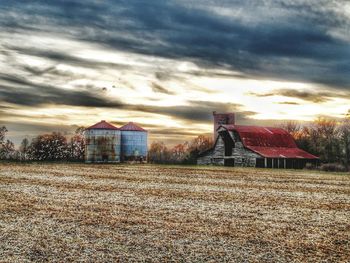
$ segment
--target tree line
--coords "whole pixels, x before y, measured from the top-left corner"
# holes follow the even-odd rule
[[[189,142],[185,142],[181,144],[178,144],[173,147],[167,147],[164,142],[153,142],[150,147],[148,153],[148,161],[152,163],[167,164],[195,164],[199,154],[200,153],[212,147],[213,141],[211,137],[203,135],[200,135]]]
[[[342,121],[326,118],[319,118],[310,123],[305,124],[295,121],[289,121],[281,124],[280,126],[289,132],[294,138],[298,146],[304,150],[319,157],[322,163],[328,164],[331,170],[336,165],[344,167],[348,171],[350,167],[350,111]],[[43,134],[36,137],[29,141],[27,138],[23,139],[19,148],[15,149],[14,143],[5,137],[8,131],[4,126],[0,128],[0,159],[4,160],[41,161],[83,161],[85,153],[85,140],[83,134],[84,128],[80,127],[75,131],[74,135],[69,138],[59,133]],[[148,155],[148,161],[152,163],[169,164],[195,164],[198,156],[202,152],[212,147],[213,143],[211,136],[200,135],[191,141],[178,144],[172,147],[167,146],[163,141],[153,141],[149,148]]]
[[[68,138],[60,133],[41,134],[35,137],[30,141],[26,138],[23,139],[18,149],[16,149],[13,143],[5,137],[8,131],[4,126],[0,128],[0,160],[38,161],[83,161],[85,154],[85,139],[83,134],[84,128],[82,127],[78,128],[72,137]],[[164,142],[153,142],[150,147],[148,155],[148,159],[151,163],[174,164],[195,164],[199,153],[211,147],[213,143],[211,137],[201,135],[191,141],[168,148]]]
[[[85,152],[85,140],[83,134],[84,128],[81,127],[77,129],[72,137],[68,139],[68,138],[60,133],[54,133],[38,135],[30,141],[26,138],[23,139],[18,149],[15,148],[13,142],[6,138],[7,128],[4,126],[0,128],[0,160],[7,160],[30,161],[83,161]]]
[[[332,170],[349,170],[350,166],[350,111],[344,119],[339,121],[327,118],[318,118],[308,125],[301,125],[299,122],[291,121],[281,124],[281,127],[288,131],[294,138],[298,147],[310,153],[319,157],[321,162],[325,164],[326,169]]]

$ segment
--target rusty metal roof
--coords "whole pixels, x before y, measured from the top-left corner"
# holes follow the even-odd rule
[[[101,121],[87,128],[86,130],[95,129],[114,130],[119,130],[118,128],[113,125],[109,123],[104,120]]]
[[[136,124],[132,122],[129,122],[129,123],[121,127],[120,130],[125,131],[145,131],[143,132],[147,131]]]
[[[315,159],[319,158],[298,148],[293,137],[285,130],[281,128],[264,127],[254,126],[228,125],[221,125],[231,131],[237,131],[241,139],[244,146],[249,149],[265,157],[270,158],[296,158]]]
[[[274,147],[261,147],[247,146],[247,148],[267,158],[288,158],[313,159],[317,159],[319,158],[301,149],[296,147],[294,148]]]

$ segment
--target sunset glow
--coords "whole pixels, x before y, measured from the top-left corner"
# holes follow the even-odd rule
[[[212,110],[237,112],[239,124],[269,124],[287,120],[310,121],[321,115],[341,119],[350,107],[350,73],[349,4],[331,1],[224,1],[219,5],[212,1],[177,1],[141,1],[125,2],[103,1],[55,1],[49,4],[44,1],[21,3],[14,1],[2,1],[0,5],[0,124],[8,126],[10,138],[17,142],[25,136],[31,137],[42,132],[58,131],[72,133],[77,126],[88,126],[104,119],[118,126],[130,121],[136,122],[150,131],[150,140],[164,140],[171,144],[189,139],[199,134],[212,132],[211,117]]]

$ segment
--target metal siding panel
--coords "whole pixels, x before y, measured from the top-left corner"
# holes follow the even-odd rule
[[[122,134],[121,138],[122,142],[122,155],[126,157],[130,157],[141,156],[146,157],[147,155],[147,147],[148,149],[147,140],[147,132],[135,131],[122,131],[121,134]]]
[[[88,143],[86,147],[86,161],[91,162],[101,162],[106,158],[108,162],[120,162],[121,146],[120,144],[121,140],[121,134],[119,130],[112,130],[92,129],[85,133],[85,137]]]

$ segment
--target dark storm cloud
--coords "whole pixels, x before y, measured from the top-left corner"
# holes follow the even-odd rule
[[[303,99],[301,100],[317,103],[327,102],[328,101],[338,97],[349,98],[350,94],[341,93],[335,93],[330,91],[326,91],[316,92],[303,90],[285,89],[278,89],[271,92],[265,93],[249,93],[249,95],[259,97],[260,97],[283,96],[292,98]],[[285,102],[284,104],[291,104],[290,102],[288,103]]]
[[[57,64],[64,63],[75,66],[82,67],[99,69],[106,68],[122,69],[125,70],[130,69],[130,66],[124,64],[104,62],[84,58],[80,58],[66,53],[56,51],[48,50],[41,50],[35,47],[30,48],[26,48],[14,46],[4,46],[9,50],[20,54],[49,59],[51,61]],[[55,71],[55,67],[50,67],[43,69],[38,69],[34,67],[30,66],[26,66],[24,69],[33,74],[37,75],[41,75],[45,73],[50,72],[57,73],[59,76],[59,72]],[[10,57],[9,53],[5,54]]]
[[[129,105],[125,108],[132,110],[150,113],[165,115],[176,118],[185,120],[187,122],[205,122],[212,119],[212,112],[216,110],[221,112],[240,110],[238,109],[242,106],[238,104],[222,103],[218,102],[200,101],[190,101],[188,105],[171,106],[167,107],[161,106],[139,105]]]
[[[175,93],[171,91],[159,84],[153,82],[151,85],[153,91],[157,93],[161,93],[169,95],[174,95]]]
[[[20,77],[0,74],[0,101],[13,104],[25,106],[37,106],[49,104],[58,105],[84,106],[87,107],[112,107],[116,108],[124,106],[117,101],[110,101],[96,93],[97,88],[95,92],[83,90],[68,90],[48,85],[35,83]]]
[[[286,102],[280,102],[277,104],[286,105],[300,105],[300,103],[288,101],[284,101]]]
[[[56,1],[48,3],[42,0],[29,2],[3,1],[0,8],[4,15],[0,22],[3,29],[9,31],[24,30],[44,31],[50,33],[62,33],[78,39],[97,43],[121,50],[157,56],[192,60],[204,67],[213,65],[226,67],[250,75],[287,80],[306,81],[326,84],[338,88],[349,88],[350,84],[350,50],[348,41],[336,38],[331,33],[336,30],[340,32],[348,32],[349,18],[337,8],[347,1],[327,1],[323,0],[301,1],[286,0],[274,1],[251,0],[247,1],[221,1],[219,5],[211,1],[189,1],[185,4],[174,1]],[[241,15],[223,16],[212,10],[217,7],[232,11],[239,10]]]

